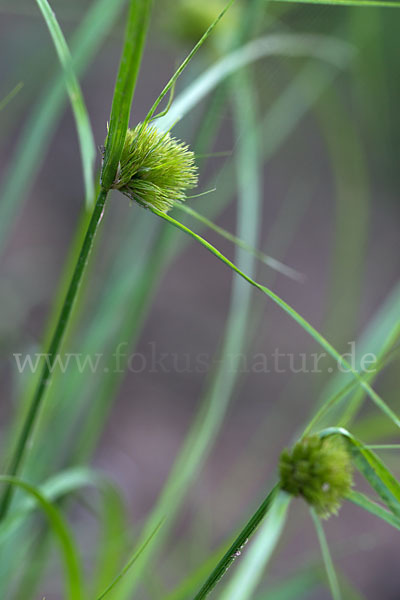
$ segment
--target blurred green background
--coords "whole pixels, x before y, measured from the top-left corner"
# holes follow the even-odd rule
[[[26,479],[39,484],[62,469],[88,463],[105,472],[122,492],[133,540],[158,501],[165,517],[160,493],[183,446],[178,472],[191,465],[182,496],[175,488],[164,502],[178,513],[165,530],[164,544],[144,571],[135,598],[191,598],[190,594],[167,595],[243,524],[273,482],[279,453],[291,442],[321,398],[341,378],[332,360],[322,357],[318,374],[310,368],[312,354],[321,351],[287,315],[241,282],[208,253],[114,191],[63,351],[102,356],[99,370],[80,373],[73,365],[55,376],[25,468]],[[258,61],[223,83],[176,125],[173,131],[199,154],[200,190],[216,190],[190,202],[197,211],[305,275],[302,284],[275,272],[177,210],[176,218],[185,220],[243,268],[278,293],[343,352],[350,352],[354,341],[358,360],[365,352],[377,353],[399,314],[399,104],[398,37],[400,13],[394,9],[290,5],[266,2],[238,2],[179,80],[175,96],[222,56],[250,39],[271,34],[324,34],[351,46],[355,54],[340,68],[314,57],[271,56]],[[1,196],[0,200],[1,294],[0,328],[2,361],[1,443],[4,457],[12,444],[15,418],[22,413],[34,377],[27,371],[19,374],[14,354],[40,353],[48,322],[69,271],[65,265],[85,221],[83,180],[75,124],[62,87],[50,106],[59,67],[52,43],[35,3],[0,1],[0,101],[20,82],[24,85],[0,113]],[[347,598],[398,599],[397,532],[348,504],[325,526]],[[82,87],[98,147],[103,145],[121,47],[126,8],[124,1],[114,3],[95,44],[81,38],[104,17],[105,3],[98,20],[84,22],[95,2],[55,0],[51,3],[73,52],[78,44]],[[170,76],[224,2],[157,1],[132,109],[132,125],[141,120]],[[255,598],[330,598],[323,579],[316,539],[301,501],[291,508],[289,526]],[[42,542],[46,535],[41,518],[35,518],[23,531],[10,533],[12,548],[22,548],[20,556],[2,551],[0,572],[1,597],[58,599],[61,595],[58,559]],[[88,570],[94,565],[99,547],[94,492],[84,490],[67,503]],[[351,430],[369,444],[396,441],[394,428],[366,401]],[[399,368],[393,360],[378,378],[376,388],[394,410],[398,410]],[[386,452],[384,460],[400,475],[397,456]],[[296,596],[282,595],[283,584],[294,581]],[[196,444],[182,446],[192,428]],[[204,157],[213,151],[227,156]],[[281,355],[278,369],[273,357]]]

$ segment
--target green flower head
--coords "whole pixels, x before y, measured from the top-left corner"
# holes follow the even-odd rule
[[[133,130],[128,129],[118,171],[113,186],[134,201],[143,206],[149,208],[154,207],[159,210],[166,213],[178,202],[183,202],[186,198],[185,191],[197,186],[197,170],[194,159],[194,154],[186,145],[171,137],[169,132],[165,133],[161,132],[153,125],[139,123]]]
[[[336,514],[345,496],[350,490],[353,483],[351,459],[344,442],[340,436],[332,436],[324,438],[314,435],[297,442],[291,450],[285,449],[281,454],[279,466],[281,488],[293,496],[302,496],[316,511],[322,518],[327,518],[332,514]]]

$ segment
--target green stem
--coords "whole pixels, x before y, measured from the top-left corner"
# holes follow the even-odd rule
[[[323,528],[320,520],[314,509],[310,509],[311,514],[317,533],[328,579],[328,581],[332,597],[332,600],[342,600],[342,596],[329,548]]]
[[[151,12],[152,0],[131,0],[125,35],[125,41],[116,83],[113,99],[101,179],[103,187],[110,189],[114,181],[125,140],[129,122],[130,110],[140,65]]]
[[[253,534],[269,510],[279,490],[279,486],[275,485],[263,502],[242,530],[233,543],[219,562],[201,589],[193,600],[200,600],[206,598],[235,560],[242,548]]]
[[[319,344],[337,361],[338,365],[342,366],[358,383],[365,391],[378,408],[396,424],[396,427],[400,428],[400,420],[392,410],[369,384],[317,330],[296,311],[269,288],[258,283],[242,271],[206,240],[172,217],[154,207],[150,207],[152,212],[178,229],[190,236],[197,241],[232,270],[250,284],[265,294],[295,321]]]
[[[61,311],[49,348],[40,378],[27,413],[23,426],[18,438],[14,454],[7,472],[8,476],[15,477],[19,471],[26,452],[31,435],[37,420],[46,390],[50,381],[56,359],[78,291],[93,243],[96,232],[101,221],[108,192],[102,188],[99,193],[96,203],[76,265]],[[2,495],[0,502],[0,522],[7,513],[12,496],[13,488],[9,483]]]

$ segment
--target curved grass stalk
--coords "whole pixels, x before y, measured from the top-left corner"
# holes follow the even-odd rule
[[[353,380],[348,385],[344,387],[336,394],[335,394],[324,403],[315,414],[308,423],[301,437],[303,438],[310,434],[317,424],[319,422],[348,394],[357,386],[357,380]],[[384,354],[374,365],[373,373],[368,373],[361,375],[362,379],[371,381],[374,378],[376,378],[380,371],[394,358],[398,356],[400,348],[398,348],[388,354]]]
[[[279,54],[291,56],[309,56],[332,65],[339,69],[347,65],[354,52],[353,48],[345,42],[329,36],[311,34],[307,35],[283,34],[272,34],[252,41],[235,50],[220,60],[204,72],[177,97],[172,104],[168,114],[157,122],[157,127],[165,131],[169,130],[175,123],[181,119],[222,82],[239,69],[268,56]]]
[[[236,0],[230,0],[222,11],[206,31],[199,41],[193,48],[186,58],[175,72],[162,91],[152,106],[143,122],[143,127],[149,123],[158,107],[160,103],[168,92],[174,87],[177,80],[191,60],[210,35],[217,24],[235,1]]]
[[[68,526],[58,509],[50,502],[46,498],[37,488],[17,478],[1,475],[0,482],[6,483],[9,486],[20,488],[35,499],[46,516],[55,535],[59,542],[63,558],[66,574],[67,599],[72,600],[84,600],[84,595],[82,577],[80,569],[80,562],[74,540],[71,536]]]
[[[54,12],[51,8],[47,0],[36,0],[42,14],[52,37],[59,59],[64,71],[66,85],[75,119],[78,134],[86,193],[86,203],[88,208],[93,207],[94,197],[94,190],[93,169],[96,152],[94,138],[90,123],[88,114],[79,83],[74,71],[72,58],[63,34],[57,20]]]
[[[388,405],[384,401],[362,377],[317,330],[289,305],[270,289],[258,283],[243,272],[212,245],[206,240],[172,217],[152,207],[152,212],[172,225],[192,237],[218,258],[232,270],[249,283],[265,294],[271,299],[294,320],[330,354],[338,363],[342,367],[357,380],[358,384],[364,389],[376,406],[390,418],[396,426],[400,428],[400,420]]]
[[[296,270],[289,267],[278,260],[259,251],[248,244],[241,239],[219,226],[190,207],[184,204],[176,204],[176,208],[191,216],[217,233],[221,236],[254,256],[263,263],[278,272],[296,281],[300,282],[304,281],[304,276]]]

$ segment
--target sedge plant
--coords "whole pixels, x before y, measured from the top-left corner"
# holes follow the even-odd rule
[[[293,498],[302,498],[308,505],[320,544],[328,582],[334,600],[341,598],[340,581],[333,562],[321,521],[337,513],[344,501],[350,501],[396,528],[400,528],[400,483],[371,448],[336,421],[329,427],[319,428],[319,422],[351,392],[359,394],[342,418],[350,421],[366,395],[397,431],[400,421],[395,411],[372,386],[372,378],[361,375],[320,332],[270,288],[260,283],[201,235],[169,213],[176,208],[221,234],[235,243],[242,251],[249,252],[268,263],[271,259],[238,236],[233,236],[193,209],[185,208],[190,193],[198,184],[198,169],[195,152],[172,132],[174,122],[163,126],[162,118],[174,116],[174,101],[169,102],[166,110],[157,115],[156,111],[167,94],[172,92],[179,77],[232,5],[233,0],[226,4],[169,80],[143,120],[130,129],[129,119],[152,7],[152,0],[130,0],[125,39],[115,88],[103,155],[97,199],[93,205],[93,141],[88,116],[65,39],[47,0],[37,0],[54,42],[64,73],[65,83],[74,111],[80,143],[88,210],[91,214],[61,310],[50,338],[48,353],[49,360],[43,367],[16,439],[7,471],[1,478],[5,488],[0,500],[0,521],[5,528],[13,516],[13,488],[21,488],[41,507],[58,538],[67,576],[66,597],[76,600],[86,598],[79,555],[60,509],[38,488],[19,478],[53,375],[53,368],[74,310],[79,291],[105,210],[110,190],[117,190],[142,209],[195,240],[239,277],[242,285],[248,285],[264,294],[293,320],[348,373],[351,380],[324,401],[292,448],[282,451],[276,473],[276,481],[259,507],[212,568],[204,582],[191,596],[197,600],[209,595],[236,560],[248,551],[247,556],[222,594],[226,600],[249,598],[255,589],[283,531],[288,510]],[[297,40],[284,37],[248,47],[241,54],[220,63],[208,81],[219,72],[218,81],[238,68],[267,54],[274,46],[287,47],[287,55],[320,53],[322,39]],[[140,560],[146,561],[146,555],[163,527],[164,515],[145,535],[121,570],[95,597],[127,597],[122,584]],[[355,469],[363,476],[379,499],[379,504],[354,489],[353,473]],[[377,372],[384,366],[398,339],[399,333],[397,322],[376,366]],[[352,1],[331,0],[336,4],[397,6],[397,2]],[[277,261],[271,264],[283,273],[296,275],[295,271]],[[251,137],[247,149],[257,159],[256,141]],[[196,430],[190,444],[199,443]],[[252,192],[256,200],[260,190],[255,186]],[[194,99],[186,100],[188,112]],[[243,177],[243,188],[250,181]]]

